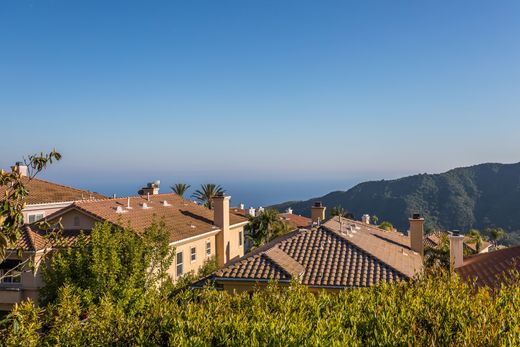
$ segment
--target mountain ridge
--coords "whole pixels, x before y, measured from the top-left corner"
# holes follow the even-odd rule
[[[426,228],[457,230],[463,231],[472,228],[484,229],[490,227],[501,227],[512,232],[520,232],[520,162],[508,164],[494,163],[485,163],[464,167],[457,167],[442,173],[431,174],[423,173],[390,180],[375,180],[363,182],[345,191],[337,190],[318,197],[302,201],[291,201],[269,206],[283,211],[290,206],[297,214],[310,215],[310,206],[317,201],[321,201],[328,209],[329,214],[332,207],[340,205],[359,218],[363,214],[377,215],[380,221],[387,220],[391,222],[400,230],[407,230],[409,216],[414,213],[420,213],[426,217]]]

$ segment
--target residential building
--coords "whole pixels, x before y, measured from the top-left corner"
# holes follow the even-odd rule
[[[80,201],[106,198],[104,195],[59,184],[36,178],[29,179],[27,175],[27,167],[20,164],[16,164],[15,169],[22,175],[22,180],[28,191],[28,195],[25,200],[26,206],[23,210],[24,223],[33,223],[71,204],[76,201]],[[0,186],[0,196],[4,196],[7,189],[5,186]]]
[[[229,206],[230,196],[215,196],[213,211],[188,200],[182,198],[175,194],[148,194],[145,196],[77,201],[46,217],[48,221],[61,220],[66,238],[71,243],[81,230],[87,233],[99,222],[108,222],[116,226],[125,227],[130,226],[138,233],[142,232],[155,221],[162,221],[169,234],[171,247],[175,248],[176,253],[174,261],[168,272],[174,280],[191,271],[197,271],[207,258],[214,257],[220,266],[224,266],[230,261],[244,255],[244,241],[243,226],[248,223],[246,219],[230,212]],[[37,303],[38,297],[38,288],[42,286],[41,272],[38,265],[36,271],[23,273],[17,283],[4,283],[0,291],[0,310],[8,310],[14,303],[29,297]],[[18,246],[24,249],[24,257],[32,257],[39,266],[38,261],[46,250],[53,247],[44,237],[45,233],[32,224],[22,227],[22,236]],[[20,261],[15,258],[8,261]],[[6,263],[4,267],[11,265]]]
[[[490,242],[483,240],[480,247],[480,250],[478,251],[475,243],[471,240],[469,236],[466,235],[464,238],[464,243],[463,245],[464,249],[464,253],[470,255],[480,253],[486,253],[492,250],[492,246]],[[425,244],[425,247],[430,247],[434,248],[439,246],[441,244],[443,237],[448,237],[450,232],[444,231],[435,231],[426,235],[424,240]]]
[[[471,283],[475,283],[478,287],[487,286],[493,288],[498,288],[504,283],[511,280],[518,280],[518,278],[513,278],[513,271],[520,274],[520,246],[511,247],[489,252],[477,254],[466,257],[463,256],[463,248],[461,244],[464,238],[459,235],[450,235],[450,258],[455,272],[463,279]]]
[[[212,280],[216,287],[231,292],[251,291],[257,286],[264,286],[273,279],[282,285],[286,285],[295,280],[305,285],[313,291],[324,289],[330,291],[334,291],[347,288],[369,287],[381,281],[391,282],[411,279],[423,269],[422,252],[422,242],[417,245],[413,243],[413,239],[422,238],[424,219],[414,215],[410,220],[410,237],[397,232],[382,230],[372,225],[340,217],[334,217],[314,228],[299,229],[280,237],[250,253],[230,263],[202,281],[197,284],[202,285],[208,280]],[[320,219],[324,211],[323,206],[315,206],[321,210],[314,213],[316,220]]]

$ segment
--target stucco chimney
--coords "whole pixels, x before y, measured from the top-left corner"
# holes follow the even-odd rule
[[[412,218],[409,218],[410,227],[409,228],[410,245],[412,250],[418,253],[422,256],[424,255],[424,218],[422,218],[420,214],[413,214]]]
[[[28,175],[28,167],[21,162],[17,162],[14,167],[14,171],[18,173],[20,176],[24,177]]]
[[[457,268],[463,265],[463,244],[464,236],[459,234],[458,232],[454,232],[449,234],[450,248],[450,267],[452,270]]]
[[[256,211],[254,207],[250,207],[248,211],[248,214],[253,217],[255,217],[256,213]]]
[[[311,218],[313,222],[317,222],[324,221],[325,219],[325,215],[326,207],[321,204],[323,203],[319,202],[315,202],[311,208]]]
[[[229,261],[230,255],[230,207],[229,209],[231,197],[220,194],[213,198],[214,221],[214,225],[220,229],[220,230],[216,236],[216,259],[219,266],[224,266]]]
[[[365,224],[370,224],[370,215],[368,214],[364,214],[362,217],[362,222]]]
[[[293,212],[292,208],[290,207],[286,209],[286,213],[288,214],[292,214]]]

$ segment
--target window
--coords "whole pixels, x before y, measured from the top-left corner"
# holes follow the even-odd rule
[[[206,241],[206,255],[208,258],[211,254],[211,241]]]
[[[6,260],[0,264],[0,277],[2,277],[1,283],[21,283],[21,274],[22,274],[19,268],[13,271],[14,268],[20,265],[20,261],[16,260],[8,260],[10,259]]]
[[[179,277],[183,275],[183,252],[178,252],[176,256],[176,273],[177,277]]]
[[[190,252],[190,256],[191,262],[197,261],[196,260],[196,249],[195,247],[191,247]]]
[[[73,220],[73,225],[77,227],[81,226],[80,225],[80,218],[79,216],[75,216]]]
[[[241,229],[239,232],[239,246],[242,246],[243,244],[243,232]]]
[[[39,220],[44,218],[44,214],[42,213],[37,213],[39,214],[34,214],[28,215],[29,223],[33,223]]]

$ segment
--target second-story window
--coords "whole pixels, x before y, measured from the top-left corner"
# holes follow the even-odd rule
[[[239,232],[239,246],[242,246],[243,244],[243,232],[241,229]]]
[[[6,260],[0,264],[0,273],[1,283],[11,284],[16,283],[21,283],[21,277],[22,273],[19,267],[21,261],[15,260]]]
[[[196,249],[195,247],[191,247],[190,252],[190,256],[191,262],[197,261],[196,260]]]
[[[32,214],[28,215],[28,221],[29,223],[33,223],[39,220],[44,218],[44,214],[40,213],[36,214]]]
[[[176,255],[176,276],[179,277],[183,275],[183,252],[178,252]]]
[[[206,241],[206,255],[208,258],[211,254],[211,241]]]

